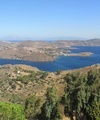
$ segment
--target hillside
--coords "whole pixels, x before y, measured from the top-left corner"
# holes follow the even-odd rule
[[[51,86],[55,84],[59,87],[57,88],[62,88],[64,85],[64,80],[60,78],[62,77],[55,74],[57,73],[52,73],[41,71],[36,68],[30,67],[32,66],[20,65],[5,65],[0,67],[0,81],[1,85],[0,89],[0,93],[3,94],[5,93],[9,97],[13,95],[13,94],[23,96],[23,100],[24,98],[25,97],[29,95],[27,94],[36,94],[36,96],[43,96],[45,94],[46,90],[49,86]],[[7,97],[7,100],[5,99],[6,102],[8,100],[11,98],[8,99]],[[0,98],[3,99],[4,95],[3,97]],[[44,88],[41,87],[45,86],[44,87]],[[23,94],[24,93],[26,94]]]
[[[57,57],[61,55],[72,56],[89,56],[93,54],[88,52],[84,53],[84,52],[77,54],[77,53],[73,55],[72,53],[71,55],[71,50],[73,47],[74,46],[100,46],[100,39],[92,39],[90,40],[83,40],[85,41],[79,40],[62,40],[50,42],[44,41],[33,41],[27,40],[29,41],[13,42],[6,42],[0,41],[0,58],[13,59],[17,59],[33,61],[39,61],[37,62],[43,61],[41,62],[48,61],[54,61]]]
[[[41,103],[38,109],[39,110],[41,106],[47,98],[46,97],[48,89],[48,88],[52,88],[52,86],[55,86],[58,96],[60,99],[64,94],[65,90],[67,86],[66,77],[67,76],[71,74],[74,74],[72,75],[79,73],[82,75],[80,76],[85,75],[85,77],[90,70],[97,71],[98,71],[99,75],[98,81],[99,79],[100,81],[100,65],[96,64],[98,65],[94,65],[79,69],[66,71],[58,71],[54,73],[49,72],[41,71],[36,68],[34,68],[30,66],[22,65],[8,65],[0,66],[0,100],[3,102],[10,103],[19,104],[23,106],[24,106],[25,100],[27,99],[29,100],[34,98],[30,98],[31,96],[35,96],[40,99]],[[63,114],[63,119],[61,120],[68,120],[68,117],[65,117],[64,114],[64,106],[62,105],[60,105],[62,116]],[[99,82],[98,85],[100,85]],[[34,99],[36,99],[35,97]],[[38,110],[37,112],[39,112]],[[30,120],[29,118],[28,120]]]
[[[100,46],[100,39],[96,38],[95,39],[83,40],[65,40],[57,41],[57,43],[58,43],[61,44],[59,43],[65,44],[69,46]]]

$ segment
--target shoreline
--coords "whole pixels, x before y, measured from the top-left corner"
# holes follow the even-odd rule
[[[82,52],[78,53],[73,53],[63,54],[56,56],[52,57],[52,59],[48,60],[50,59],[46,60],[39,60],[39,59],[35,61],[35,60],[30,59],[26,59],[22,58],[23,59],[19,58],[10,58],[4,57],[0,58],[0,59],[4,59],[8,60],[6,59],[11,60],[21,60],[33,62],[53,62],[54,61],[59,57],[63,55],[64,56],[69,56],[73,57],[76,56],[85,57],[93,55],[95,53],[89,52]]]
[[[64,56],[76,56],[85,57],[93,55],[95,53],[89,52],[81,52],[79,53],[72,53],[64,54]]]

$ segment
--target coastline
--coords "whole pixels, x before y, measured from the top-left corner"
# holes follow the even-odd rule
[[[16,58],[11,57],[11,59],[9,55],[9,57],[0,57],[0,59],[7,59],[12,60],[10,59],[17,60],[22,60],[34,62],[53,62],[54,61],[59,57],[63,55],[64,56],[72,56],[72,57],[76,56],[85,57],[93,55],[95,53],[89,52],[82,52],[78,53],[65,53],[67,54],[63,53],[62,53],[56,56],[51,56],[53,57],[49,56],[51,57],[45,59],[45,57],[41,59],[35,59],[37,60],[33,59],[35,57],[25,57],[21,58],[15,57]]]
[[[64,54],[64,56],[77,56],[84,57],[93,55],[93,53],[91,52],[81,52],[79,53],[74,53]]]

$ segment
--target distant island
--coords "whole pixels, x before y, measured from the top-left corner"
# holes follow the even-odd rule
[[[49,42],[45,41],[32,41],[30,40],[18,42],[14,42],[0,41],[0,58],[13,59],[27,60],[32,61],[44,62],[45,61],[54,61],[57,57],[62,55],[67,56],[89,56],[93,54],[94,53],[87,52],[75,53],[71,53],[71,49],[76,49],[78,45],[79,46],[100,46],[100,39],[92,39],[90,40],[61,40]],[[76,48],[73,48],[73,46],[76,46]]]
[[[88,56],[89,56],[93,54],[92,52],[83,52],[79,53],[72,53],[64,54],[64,56],[85,56],[83,57]]]

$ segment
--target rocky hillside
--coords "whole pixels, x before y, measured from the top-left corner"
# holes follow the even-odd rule
[[[98,38],[94,39],[84,40],[66,40],[56,41],[56,43],[61,44],[66,44],[68,46],[100,46],[100,39],[96,39]]]
[[[38,101],[39,106],[37,106],[37,111],[35,110],[36,114],[35,112],[34,115],[31,112],[30,115],[29,114],[29,110],[33,111],[34,110],[30,108],[30,109],[26,107],[25,109],[28,110],[28,111],[25,111],[27,116],[27,119],[30,120],[32,119],[29,116],[35,116],[39,111],[41,107],[47,99],[47,93],[48,89],[50,90],[54,85],[55,87],[55,88],[52,89],[54,90],[53,93],[48,93],[51,97],[54,94],[59,96],[54,96],[52,97],[57,100],[59,99],[57,98],[62,98],[64,94],[68,82],[70,85],[70,81],[65,81],[71,78],[70,77],[69,75],[72,74],[74,78],[75,76],[73,75],[78,75],[79,72],[81,75],[80,77],[84,76],[83,75],[87,76],[88,72],[92,70],[94,71],[98,71],[98,76],[99,76],[98,80],[100,80],[100,64],[94,65],[79,69],[66,71],[58,71],[53,73],[49,72],[41,71],[36,68],[30,67],[32,66],[20,65],[8,65],[0,66],[0,101],[8,103],[20,104],[20,105],[24,106],[25,103],[26,105],[25,101],[30,101],[29,103],[29,107],[31,103],[30,99],[37,100],[33,102],[35,102],[39,99],[37,98],[42,99]],[[62,120],[69,120],[68,115],[67,118],[64,114],[64,106],[60,104],[60,114],[62,114]],[[81,79],[77,77],[79,80]],[[32,98],[32,96],[36,96],[34,97]],[[56,91],[55,93],[55,90],[56,87]],[[100,85],[99,82],[98,85]],[[56,98],[54,97],[58,97]],[[47,104],[46,102],[45,104]],[[45,109],[44,107],[43,109]],[[44,117],[43,115],[42,117]],[[40,101],[42,102],[39,102]]]
[[[100,39],[94,39],[90,40],[83,40],[85,41],[79,40],[62,40],[50,42],[44,41],[33,41],[27,40],[29,41],[15,42],[6,42],[0,41],[0,58],[13,59],[17,59],[33,61],[54,61],[58,56],[63,55],[67,55],[72,56],[71,52],[72,46],[100,46]],[[84,55],[87,56],[87,53]],[[84,54],[80,54],[80,56],[82,55]]]

